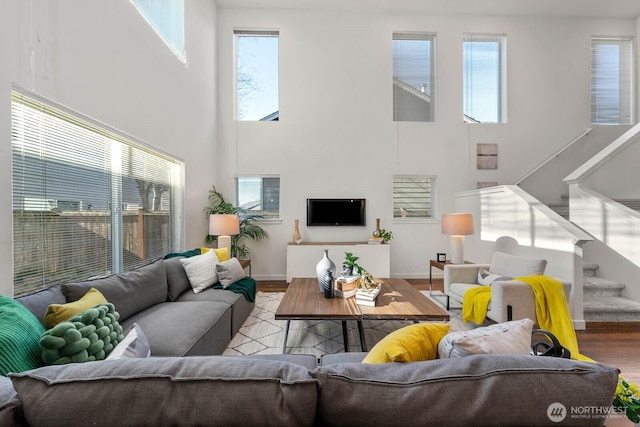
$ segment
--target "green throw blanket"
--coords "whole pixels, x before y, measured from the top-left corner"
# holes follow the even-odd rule
[[[256,288],[256,280],[248,276],[228,286],[226,289],[235,293],[243,294],[246,299],[251,302],[255,302]],[[220,283],[217,283],[211,287],[215,289],[224,289]]]

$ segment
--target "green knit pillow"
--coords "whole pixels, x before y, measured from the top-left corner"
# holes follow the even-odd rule
[[[10,372],[18,373],[39,367],[42,363],[39,339],[44,330],[43,326],[38,320],[35,315],[19,302],[9,297],[0,296],[0,375],[5,376]]]
[[[42,359],[45,364],[56,364],[77,363],[89,361],[104,360],[117,344],[124,338],[122,326],[118,323],[119,314],[111,303],[103,303],[95,306],[90,309],[78,314],[46,331],[40,338],[40,344],[42,348]]]

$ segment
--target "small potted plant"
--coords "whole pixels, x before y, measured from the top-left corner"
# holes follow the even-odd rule
[[[392,233],[391,231],[388,231],[384,229],[380,229],[379,234],[380,232],[379,237],[382,239],[383,243],[387,243],[388,242],[393,238]]]
[[[346,276],[350,276],[354,274],[354,269],[357,274],[362,274],[363,268],[356,262],[360,259],[351,252],[345,252],[345,259],[343,263],[343,274]]]

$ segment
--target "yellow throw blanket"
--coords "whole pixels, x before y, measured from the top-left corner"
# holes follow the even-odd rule
[[[578,344],[565,293],[561,282],[546,276],[538,275],[536,276],[517,277],[513,279],[529,284],[534,294],[537,323],[541,329],[548,330],[556,336],[561,344],[571,352],[571,359],[591,361],[593,360],[579,353]],[[489,302],[491,298],[491,286],[482,286],[470,289],[464,295],[462,315],[464,322],[471,320],[479,324],[483,322],[487,312]]]

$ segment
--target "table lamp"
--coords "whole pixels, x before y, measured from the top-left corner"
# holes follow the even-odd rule
[[[239,234],[239,220],[237,215],[229,214],[212,214],[209,218],[209,234],[212,235],[218,236],[218,248],[227,247],[227,248],[231,257],[231,235],[235,235]]]
[[[464,264],[464,236],[474,234],[473,216],[469,213],[451,213],[449,214],[443,214],[441,221],[441,233],[450,235],[451,264]]]

